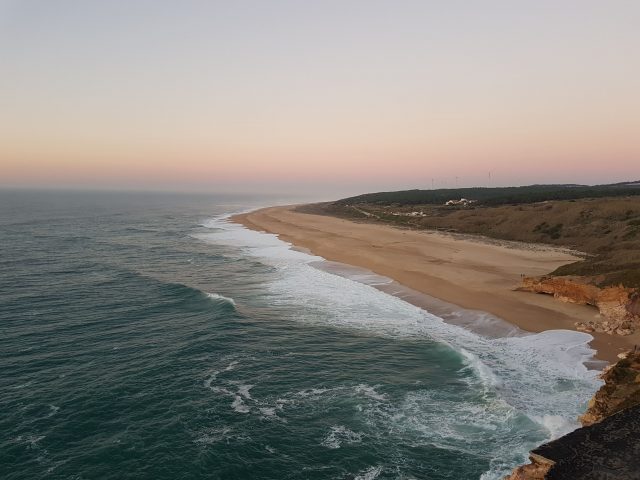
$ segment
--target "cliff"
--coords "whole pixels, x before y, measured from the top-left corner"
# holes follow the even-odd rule
[[[597,423],[617,412],[636,405],[640,405],[640,351],[628,354],[613,366],[607,368],[600,377],[606,382],[596,393],[590,402],[586,412],[580,418],[582,425],[587,426]]]
[[[532,451],[531,455],[544,461],[542,465],[549,466],[548,471],[541,477],[520,477],[521,480],[539,479],[550,480],[640,480],[640,404],[610,416],[600,422],[574,431],[557,440],[547,443]]]
[[[590,305],[599,309],[601,319],[583,323],[576,323],[576,330],[588,332],[603,332],[611,334],[628,335],[640,327],[640,293],[638,289],[619,286],[609,286],[601,288],[590,278],[568,276],[562,277],[552,276],[554,277],[524,277],[518,290],[552,295],[558,300],[572,303]]]
[[[594,396],[585,414],[580,419],[584,426],[558,439],[538,447],[530,453],[531,463],[517,468],[504,480],[542,480],[565,479],[598,480],[640,480],[640,352],[631,352],[618,362],[603,372],[602,377],[605,383]]]
[[[539,456],[532,452],[531,452],[529,456],[531,463],[517,467],[509,476],[505,477],[505,480],[545,480],[546,476],[555,463],[554,461]]]

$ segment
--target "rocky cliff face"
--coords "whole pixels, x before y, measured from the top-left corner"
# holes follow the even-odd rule
[[[549,480],[640,480],[640,404],[618,412],[592,425],[578,429],[557,440],[538,447],[531,453],[554,463],[543,478]]]
[[[567,479],[596,480],[600,479],[623,480],[640,480],[640,351],[629,353],[617,363],[604,371],[602,377],[605,383],[593,397],[585,414],[580,419],[584,427],[556,440],[543,445],[532,451],[530,455],[531,463],[516,468],[505,480],[542,480]]]
[[[582,425],[587,426],[598,422],[617,412],[636,405],[640,405],[640,351],[628,353],[625,357],[614,365],[607,368],[600,377],[606,382],[596,393],[590,402],[587,411],[580,418]]]
[[[555,462],[530,452],[530,459],[531,463],[517,467],[509,476],[505,477],[505,480],[545,480],[548,473],[553,466]]]
[[[586,323],[576,323],[576,330],[591,332],[595,331],[621,335],[629,335],[640,327],[640,293],[637,289],[618,286],[611,286],[600,288],[589,279],[584,277],[524,277],[519,290],[552,295],[559,300],[572,303],[590,305],[597,307],[600,313],[600,320]]]

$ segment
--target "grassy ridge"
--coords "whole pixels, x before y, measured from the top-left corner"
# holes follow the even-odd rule
[[[378,222],[406,228],[445,231],[480,235],[496,239],[548,244],[571,248],[588,254],[584,260],[561,267],[552,274],[582,276],[601,286],[622,284],[631,287],[640,287],[640,182],[634,185],[630,183],[590,187],[558,185],[537,185],[524,187],[451,189],[441,190],[416,190],[368,194],[324,204],[301,206],[302,211],[346,218],[357,221]],[[470,206],[444,206],[445,201],[462,197],[478,201]]]
[[[536,185],[516,187],[500,187],[486,188],[482,187],[428,190],[416,190],[370,193],[338,200],[335,204],[358,204],[362,203],[381,204],[391,204],[395,203],[407,205],[430,204],[444,204],[447,200],[465,198],[475,200],[482,205],[498,205],[531,203],[552,200],[565,200],[640,195],[640,181],[614,184],[592,186],[576,185]]]

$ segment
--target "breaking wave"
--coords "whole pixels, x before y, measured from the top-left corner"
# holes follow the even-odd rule
[[[240,249],[245,253],[274,268],[274,275],[265,286],[271,305],[306,306],[298,311],[297,320],[304,323],[330,325],[383,336],[427,338],[450,350],[470,372],[470,387],[477,397],[454,401],[439,395],[437,391],[419,390],[407,393],[403,403],[390,409],[380,409],[379,405],[389,399],[373,387],[362,385],[354,387],[353,393],[375,402],[376,415],[372,416],[374,422],[387,421],[402,428],[416,430],[430,436],[433,443],[445,445],[450,439],[476,440],[482,443],[488,432],[508,436],[510,431],[523,428],[522,415],[544,432],[548,439],[555,438],[577,427],[577,418],[587,401],[600,384],[596,372],[587,368],[584,363],[595,353],[588,344],[592,337],[585,333],[563,330],[546,331],[537,334],[509,331],[507,336],[492,338],[445,321],[440,317],[375,288],[386,281],[377,277],[347,278],[316,267],[323,258],[294,250],[274,234],[259,233],[230,222],[227,215],[203,223],[211,232],[199,234],[201,240]],[[500,478],[515,453],[524,459],[532,443],[523,442],[494,448],[491,469],[482,478]],[[362,440],[359,434],[335,426],[321,442],[327,448],[337,448],[345,442]],[[241,412],[246,411],[245,397],[238,392],[232,392],[234,409]],[[299,394],[306,397],[327,395],[326,389],[310,389]],[[447,418],[439,418],[437,412],[448,411]],[[277,407],[261,405],[268,409]]]

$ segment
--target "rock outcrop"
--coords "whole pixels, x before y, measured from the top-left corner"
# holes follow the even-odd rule
[[[555,463],[550,460],[531,452],[529,458],[531,463],[517,467],[505,480],[545,480],[548,473]]]
[[[598,422],[620,411],[635,405],[640,405],[640,351],[627,353],[620,361],[604,370],[601,376],[605,383],[596,393],[589,403],[587,410],[580,418],[582,425],[587,426]]]
[[[583,277],[524,277],[518,290],[553,295],[557,300],[578,304],[591,305],[599,309],[600,319],[584,323],[580,322],[576,323],[576,330],[588,332],[605,332],[610,334],[629,335],[640,327],[640,293],[637,289],[620,286],[609,286],[601,288]]]
[[[602,377],[605,383],[593,397],[585,414],[580,419],[584,426],[558,439],[538,447],[529,454],[531,463],[516,468],[505,480],[543,480],[566,479],[595,480],[640,480],[640,350],[627,353],[619,362],[603,371]]]
[[[595,424],[578,429],[556,440],[543,445],[534,450],[531,454],[544,459],[552,464],[543,479],[548,480],[640,480],[640,404],[614,414]]]

